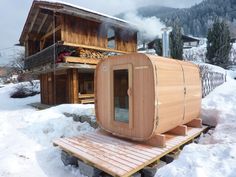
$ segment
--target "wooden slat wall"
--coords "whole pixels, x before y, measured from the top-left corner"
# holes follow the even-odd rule
[[[50,105],[66,103],[78,103],[79,101],[78,95],[79,91],[78,92],[79,85],[78,78],[79,80],[78,70],[76,69],[68,69],[65,74],[61,74],[57,73],[55,77],[56,77],[56,83],[54,83],[54,79],[54,77],[53,72],[40,75],[41,89],[41,103],[44,104]],[[56,89],[54,89],[54,85],[55,84]]]
[[[117,29],[116,35],[117,33],[116,38],[116,49],[118,50],[132,52],[136,52],[137,50],[137,32],[128,31],[127,29],[119,29],[118,31]]]
[[[65,73],[57,73],[56,78],[56,104],[63,104],[67,103],[67,89],[65,88],[67,88],[66,84],[67,86],[67,74]]]
[[[82,44],[86,45],[104,47],[104,49],[107,45],[106,34],[102,31],[99,32],[100,24],[95,22],[93,22],[79,18],[65,15],[63,19],[63,22],[64,26],[62,29],[62,41],[69,42],[69,43]]]
[[[47,89],[47,74],[41,74],[41,82],[40,80],[41,86],[41,103],[44,104],[48,104],[48,98],[46,93]]]
[[[55,101],[54,100],[54,93],[55,95],[54,86],[54,77],[52,72],[47,74],[48,76],[48,101],[50,105],[53,105]]]
[[[107,48],[107,27],[108,25],[101,24],[97,22],[90,21],[76,17],[73,17],[66,15],[62,18],[62,41],[64,41],[70,43],[81,44],[90,46],[94,46],[98,47]],[[135,32],[129,31],[126,29],[120,29],[116,28],[116,48],[114,49],[118,50],[130,52],[135,52],[137,47],[137,33]]]
[[[45,74],[41,74],[40,78],[41,88],[41,103],[44,104],[53,105],[54,103],[54,83],[53,85],[54,80],[53,73],[49,73]]]

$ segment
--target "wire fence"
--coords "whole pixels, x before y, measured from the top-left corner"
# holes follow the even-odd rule
[[[199,67],[200,69],[200,73],[202,84],[202,98],[204,98],[206,96],[213,90],[217,87],[225,82],[226,82],[226,74],[210,70],[208,66],[204,65],[200,65]]]

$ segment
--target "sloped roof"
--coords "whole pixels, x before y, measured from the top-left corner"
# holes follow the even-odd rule
[[[45,10],[52,13],[66,14],[68,15],[77,16],[86,19],[98,22],[104,23],[108,23],[111,25],[123,28],[129,28],[129,29],[137,31],[137,29],[135,25],[131,23],[121,19],[101,13],[78,6],[60,1],[50,0],[34,0],[33,2],[26,21],[22,32],[19,40],[22,45],[29,31],[31,25],[32,26],[34,22],[34,18],[37,18],[37,12]]]

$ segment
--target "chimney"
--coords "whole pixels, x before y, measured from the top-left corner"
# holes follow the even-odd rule
[[[168,28],[162,28],[161,30],[163,31],[162,38],[162,43],[163,53],[163,57],[170,57],[170,53],[169,40],[169,34],[172,30],[172,28],[170,27],[166,27]]]

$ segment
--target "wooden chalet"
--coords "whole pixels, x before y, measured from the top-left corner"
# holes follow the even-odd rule
[[[66,103],[88,103],[94,101],[94,71],[97,64],[101,59],[110,56],[136,52],[137,48],[137,31],[135,27],[127,22],[117,18],[102,14],[69,4],[60,2],[44,1],[38,1],[34,0],[20,37],[20,44],[25,47],[25,69],[29,72],[39,75],[41,86],[41,103],[50,105]]]

